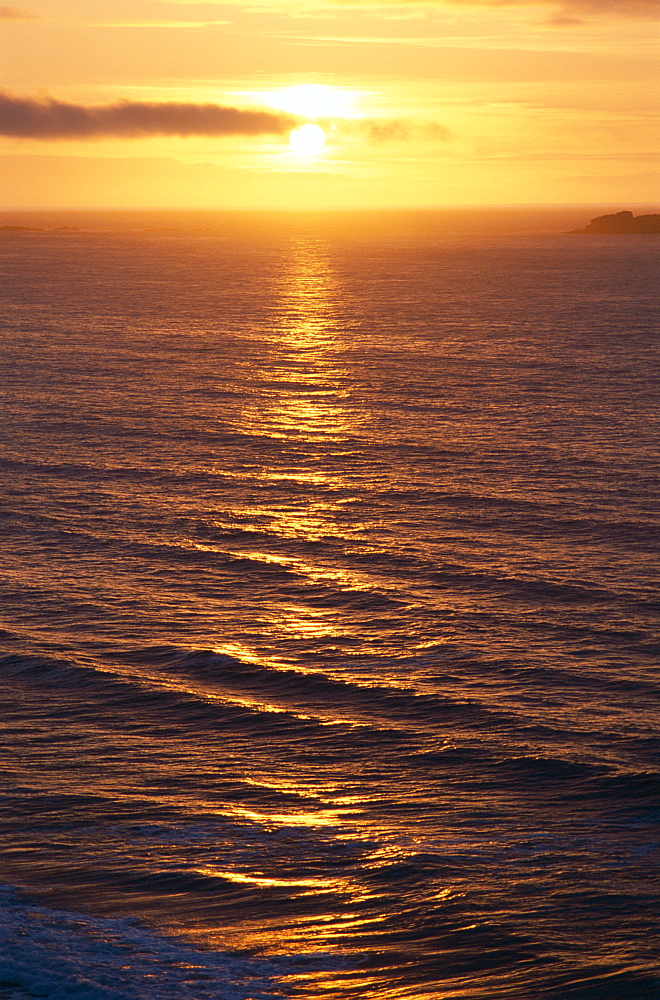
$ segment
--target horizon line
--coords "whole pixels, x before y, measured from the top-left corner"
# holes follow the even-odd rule
[[[92,212],[227,212],[231,213],[252,212],[312,213],[337,211],[358,213],[388,211],[411,211],[483,209],[506,209],[510,210],[612,208],[624,204],[621,200],[609,202],[604,200],[588,202],[503,203],[499,202],[463,203],[441,203],[357,206],[349,205],[290,207],[270,206],[202,206],[198,205],[154,206],[129,205],[125,206],[84,205],[0,206],[0,214],[15,212],[61,212],[65,211]],[[634,208],[654,208],[660,210],[660,202],[636,201],[626,201],[623,210]]]

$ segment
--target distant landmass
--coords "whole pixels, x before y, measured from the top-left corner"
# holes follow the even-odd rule
[[[635,217],[631,211],[622,211],[617,213],[605,215],[592,219],[586,228],[571,230],[571,234],[660,234],[660,214],[643,215]]]

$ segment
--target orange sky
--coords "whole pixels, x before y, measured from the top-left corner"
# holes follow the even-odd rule
[[[559,0],[552,2],[368,0],[336,1],[238,0],[234,3],[189,0],[37,0],[34,6],[0,6],[1,61],[2,200],[5,207],[94,206],[304,207],[481,204],[577,203],[648,204],[657,200],[657,63],[657,30],[650,0]],[[189,135],[165,134],[148,120],[162,102],[239,109],[237,130],[227,134],[196,134],[198,109],[174,109],[192,122]],[[49,98],[61,103],[40,108],[49,122],[90,106],[139,105],[125,113],[142,115],[139,134],[125,135],[114,111],[103,111],[93,134],[69,135],[54,125],[46,138],[33,123],[31,109]],[[298,113],[300,122],[316,119],[327,134],[323,151],[292,150],[288,135],[296,120],[273,130],[247,134],[245,109]]]

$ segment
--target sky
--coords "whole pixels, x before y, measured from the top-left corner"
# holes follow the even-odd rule
[[[658,8],[654,0],[306,0],[36,0],[23,5],[0,5],[0,185],[4,207],[105,207],[302,208],[546,204],[618,204],[621,208],[658,202]]]

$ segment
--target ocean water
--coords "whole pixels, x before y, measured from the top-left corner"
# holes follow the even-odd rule
[[[43,228],[0,233],[3,310],[1,367],[0,736],[3,751],[0,820],[0,996],[4,1000],[348,1000],[658,1000],[659,681],[657,237],[568,236],[590,213],[429,213],[375,216],[75,216],[23,222]]]

